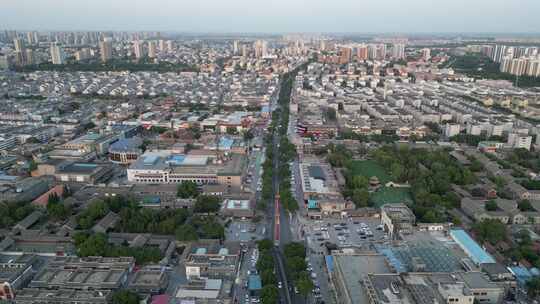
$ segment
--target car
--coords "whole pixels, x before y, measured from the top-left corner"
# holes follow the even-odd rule
[[[338,225],[345,227],[343,226],[347,226],[347,224],[345,223],[341,223]]]
[[[326,239],[323,238],[317,238],[317,241],[322,242]]]
[[[312,270],[314,269],[310,267],[309,266],[306,270],[310,272],[314,271]]]
[[[299,294],[299,292],[296,286],[295,285],[294,290],[295,294]]]
[[[312,272],[311,274],[311,278],[314,279],[318,278],[317,277],[316,273]]]
[[[249,295],[247,294],[245,294],[245,298],[246,302],[249,302]]]
[[[282,287],[282,283],[280,280],[278,283],[278,288],[281,289]]]
[[[354,221],[353,224],[358,225],[360,223],[358,221]]]
[[[376,229],[379,230],[383,230],[384,226],[382,225],[378,225]]]

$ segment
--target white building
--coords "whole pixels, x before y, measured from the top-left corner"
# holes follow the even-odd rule
[[[451,137],[459,134],[461,129],[459,124],[446,124],[445,129],[445,133],[444,133],[446,137]]]
[[[57,43],[52,43],[50,47],[50,52],[52,63],[56,65],[60,65],[65,63],[65,54],[62,47]]]
[[[530,150],[532,142],[532,136],[526,136],[515,133],[511,133],[508,137],[508,145],[512,147],[513,148],[522,148],[528,150]]]

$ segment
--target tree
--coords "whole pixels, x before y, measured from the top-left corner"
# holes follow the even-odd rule
[[[194,210],[192,210],[196,213],[213,213],[218,212],[221,206],[221,198],[217,196],[207,195],[199,195],[196,199],[196,201],[194,205]]]
[[[405,171],[405,169],[402,165],[398,163],[393,163],[395,164],[392,164],[390,172],[392,179],[396,181],[401,181],[401,177],[402,177]]]
[[[126,289],[122,289],[115,292],[114,293],[112,299],[112,303],[115,304],[138,304],[140,300],[140,298],[138,294]]]
[[[262,304],[274,304],[278,302],[279,292],[278,288],[276,286],[272,285],[267,285],[262,288],[261,294],[261,298]]]
[[[260,252],[267,251],[272,249],[274,245],[272,241],[268,239],[264,239],[257,242],[257,244],[258,248]]]
[[[296,286],[300,294],[307,298],[308,295],[310,294],[314,287],[314,283],[313,282],[306,274],[296,281]]]
[[[256,268],[259,272],[263,272],[265,270],[273,270],[274,268],[274,261],[272,256],[269,252],[265,252],[260,254],[259,258],[256,264]]]
[[[496,211],[498,208],[497,204],[494,200],[490,200],[485,203],[485,209],[488,211]]]
[[[540,296],[540,277],[535,277],[531,279],[526,283],[527,292],[528,296],[532,298],[536,298],[536,297]]]
[[[273,285],[277,283],[276,280],[276,275],[275,275],[273,270],[271,269],[264,269],[261,273],[261,279],[263,286],[269,285]]]
[[[523,212],[531,211],[535,211],[535,210],[529,200],[520,200],[518,203],[518,209]]]
[[[500,221],[496,219],[486,219],[473,225],[473,230],[481,241],[486,241],[494,245],[497,243],[506,239],[506,226]]]
[[[352,195],[352,199],[354,203],[357,208],[367,207],[369,204],[369,192],[365,189],[355,189]]]
[[[180,241],[193,241],[198,239],[198,235],[196,230],[192,225],[188,224],[184,224],[184,225],[178,227],[175,232],[176,239]]]
[[[230,135],[234,135],[238,133],[236,127],[228,126],[226,129],[226,133]]]
[[[285,257],[300,257],[303,259],[306,257],[305,248],[303,244],[299,242],[293,242],[286,245],[285,245],[284,249],[284,253]]]
[[[52,193],[49,197],[47,205],[47,211],[49,215],[55,219],[61,220],[65,219],[69,216],[70,212],[71,211],[69,207],[64,204],[60,199],[56,193]]]
[[[178,197],[186,199],[187,198],[193,198],[198,196],[199,192],[198,188],[196,183],[191,181],[184,181],[178,186],[177,195]]]
[[[32,159],[29,164],[29,171],[31,172],[36,170],[37,168],[38,167],[36,162]]]

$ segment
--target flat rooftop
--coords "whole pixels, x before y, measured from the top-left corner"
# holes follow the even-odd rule
[[[391,269],[387,263],[386,258],[382,255],[334,255],[334,267],[335,271],[339,271],[343,276],[343,280],[346,286],[345,287],[349,294],[353,304],[365,304],[369,303],[367,293],[360,282],[364,279],[364,276],[375,273],[380,274],[391,273]]]

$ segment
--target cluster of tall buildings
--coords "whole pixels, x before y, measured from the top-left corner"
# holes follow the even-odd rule
[[[233,43],[233,54],[237,56],[248,57],[251,51],[255,58],[263,58],[268,57],[271,53],[270,49],[268,45],[268,41],[264,40],[257,40],[252,44],[252,49],[248,49],[249,45],[250,44],[242,43],[236,39]]]
[[[525,76],[540,77],[540,56],[538,47],[513,46],[499,45],[485,45],[481,47],[481,53],[487,56],[495,62],[500,63],[500,67],[499,68],[501,72],[507,73],[518,76]]]
[[[14,52],[15,64],[19,66],[29,65],[34,64],[35,60],[33,49],[26,48],[26,46],[24,40],[17,38],[13,40],[15,52],[14,50]]]
[[[389,50],[385,43],[378,44],[359,44],[337,45],[337,57],[328,59],[331,61],[336,63],[345,64],[355,60],[359,61],[370,60],[383,60],[388,59],[398,60],[405,59],[405,44],[399,43],[393,44]],[[326,51],[330,48],[326,45],[326,41],[321,41],[320,46],[319,45],[320,51]]]
[[[538,47],[511,46],[501,45],[485,45],[481,47],[481,52],[485,55],[492,59],[494,62],[501,63],[505,57],[517,58],[526,57],[536,57],[539,55],[539,51]]]
[[[0,31],[0,42],[10,43],[15,39],[23,39],[27,45],[37,45],[40,43],[48,43],[57,42],[66,46],[75,46],[96,45],[106,37],[112,37],[114,41],[130,41],[137,40],[160,39],[161,35],[159,32],[71,32],[39,32],[35,31],[21,32],[10,30]]]
[[[519,76],[523,76],[540,77],[540,59],[537,57],[527,57],[513,58],[509,56],[505,56],[502,60],[500,64],[500,71],[505,73],[509,73],[513,75]]]
[[[65,54],[63,49],[60,45],[59,43],[55,42],[56,43],[51,43],[50,50],[51,59],[52,63],[56,65],[60,65],[65,63]]]

